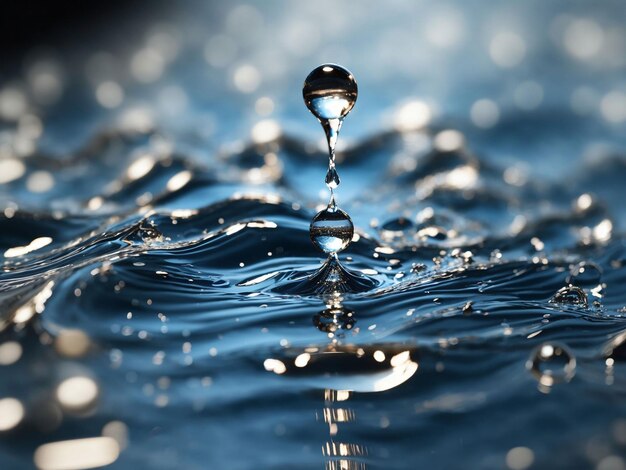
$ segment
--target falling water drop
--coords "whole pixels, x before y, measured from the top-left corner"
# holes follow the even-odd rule
[[[352,74],[342,67],[332,64],[324,64],[319,66],[310,73],[305,80],[303,88],[303,97],[307,107],[323,126],[327,139],[329,151],[329,163],[325,181],[331,193],[328,207],[317,214],[312,221],[310,227],[310,237],[315,246],[332,257],[347,247],[351,241],[354,233],[354,226],[348,214],[336,206],[334,191],[340,184],[340,180],[335,163],[335,148],[340,128],[343,120],[354,106],[357,98],[358,90],[356,82]]]
[[[358,91],[357,84],[352,74],[343,67],[333,64],[323,64],[314,69],[305,80],[303,90],[303,96],[306,104],[310,111],[321,121],[335,119],[341,120],[350,112],[356,102]]]
[[[326,135],[329,151],[329,166],[325,181],[331,192],[331,200],[330,205],[334,205],[334,196],[333,191],[341,182],[335,166],[335,148],[343,120],[355,105],[358,93],[358,87],[353,75],[347,70],[340,66],[332,64],[324,64],[319,66],[310,73],[305,80],[303,88],[303,97],[306,105],[313,115],[320,121]]]
[[[544,343],[534,349],[526,364],[526,368],[536,377],[542,387],[551,387],[557,383],[568,382],[575,376],[576,363],[576,359],[566,347],[558,344]]]
[[[340,183],[340,179],[335,167],[333,166],[333,167],[328,169],[326,176],[325,181],[326,184],[329,188],[334,189],[338,187]]]
[[[351,241],[354,234],[354,227],[352,222],[347,213],[336,207],[330,207],[319,212],[313,219],[310,225],[310,234],[311,240],[316,247],[327,254],[335,254],[345,249]]]

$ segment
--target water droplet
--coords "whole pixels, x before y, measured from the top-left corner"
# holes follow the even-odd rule
[[[340,179],[338,174],[334,165],[328,169],[325,180],[326,185],[332,190],[338,187],[340,183]]]
[[[412,263],[411,269],[411,273],[417,273],[425,271],[427,268],[427,266],[425,264],[421,263]]]
[[[550,387],[557,383],[568,382],[575,376],[576,360],[572,353],[563,345],[544,343],[533,350],[529,359],[526,364],[526,368],[536,377],[541,387]]]
[[[330,208],[330,207],[319,212],[313,219],[310,226],[310,234],[311,240],[316,247],[322,251],[329,254],[335,254],[345,249],[351,242],[354,232],[354,227],[352,222],[347,213],[338,208]]]
[[[358,91],[357,84],[352,74],[343,67],[332,64],[324,64],[319,66],[310,73],[305,80],[303,88],[303,97],[308,108],[320,121],[335,119],[341,120],[350,112],[356,102]]]
[[[575,284],[582,287],[592,288],[597,286],[601,283],[602,271],[600,267],[594,263],[583,261],[573,266],[565,281],[569,284]]]
[[[571,285],[560,288],[557,292],[552,298],[549,302],[554,303],[572,305],[577,305],[585,307],[589,306],[586,293],[580,288],[576,286]]]

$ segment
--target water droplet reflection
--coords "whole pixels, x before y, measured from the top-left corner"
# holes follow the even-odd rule
[[[539,383],[540,390],[547,392],[549,388],[558,383],[568,382],[575,376],[576,360],[572,353],[563,345],[544,343],[533,350],[529,359],[526,364],[526,368],[535,376]]]
[[[335,254],[345,249],[350,243],[354,234],[354,226],[348,214],[339,208],[328,208],[319,212],[312,221],[310,227],[310,234],[311,240],[316,247],[327,254]]]
[[[332,64],[325,64],[319,66],[310,73],[305,80],[303,90],[303,97],[308,108],[319,120],[342,119],[350,112],[356,102],[358,91],[357,84],[352,74],[343,67]]]

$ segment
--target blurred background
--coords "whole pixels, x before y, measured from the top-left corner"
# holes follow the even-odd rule
[[[309,71],[321,62],[337,62],[354,72],[360,87],[359,102],[343,131],[343,143],[394,125],[393,110],[405,102],[418,99],[426,107],[413,108],[415,122],[444,122],[448,126],[474,130],[472,140],[477,151],[486,138],[501,151],[498,159],[515,159],[558,177],[558,166],[594,152],[598,145],[622,145],[626,108],[624,77],[626,43],[621,2],[603,1],[591,8],[588,2],[465,2],[391,1],[383,8],[376,2],[356,4],[343,1],[299,4],[272,1],[259,3],[205,2],[109,2],[105,5],[77,5],[73,2],[24,2],[8,6],[2,17],[2,46],[0,116],[6,129],[2,141],[3,156],[27,157],[40,147],[60,154],[73,150],[104,126],[154,123],[168,130],[198,134],[209,141],[206,159],[214,148],[247,138],[256,122],[270,117],[288,132],[317,140],[321,137],[302,104],[301,83]],[[23,130],[37,118],[37,129],[15,135],[9,131],[21,119]],[[572,125],[588,136],[583,146],[569,138]],[[559,123],[550,122],[556,112],[567,115],[559,115]],[[525,144],[522,150],[516,143],[522,138]]]

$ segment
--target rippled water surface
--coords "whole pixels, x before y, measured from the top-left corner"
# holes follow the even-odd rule
[[[63,145],[63,127],[81,113],[74,110],[24,163],[20,177],[6,179],[1,190],[0,359],[0,452],[2,468],[19,469],[60,457],[43,444],[96,437],[94,454],[115,455],[111,468],[197,469],[302,468],[354,469],[371,468],[623,468],[626,451],[625,357],[626,261],[623,126],[608,126],[597,117],[579,117],[568,103],[549,94],[561,84],[545,82],[545,105],[530,112],[504,106],[488,131],[453,112],[431,116],[423,101],[396,101],[388,110],[366,98],[354,109],[380,117],[382,125],[350,130],[366,120],[345,121],[346,142],[336,156],[342,179],[336,198],[355,223],[354,241],[339,257],[344,279],[332,289],[320,281],[323,257],[309,241],[309,222],[329,196],[323,190],[327,160],[321,130],[304,108],[251,124],[252,134],[207,138],[189,121],[205,112],[194,108],[180,126],[150,121],[137,111],[121,123],[102,118],[91,135]],[[217,101],[212,112],[219,117],[227,102]],[[65,452],[87,452],[75,441]],[[296,71],[303,77],[318,61]]]

